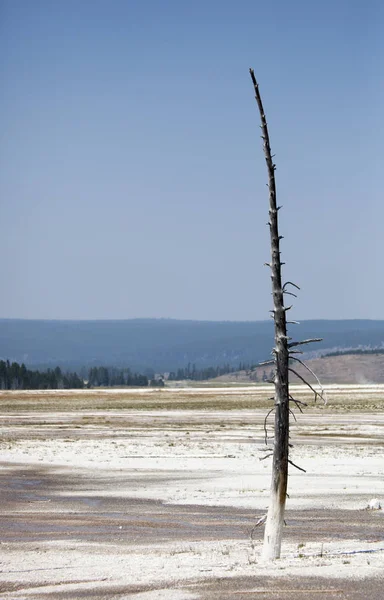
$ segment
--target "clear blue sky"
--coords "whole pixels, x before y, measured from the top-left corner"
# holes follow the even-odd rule
[[[94,319],[101,318],[164,317],[223,320],[255,320],[267,318],[271,302],[269,272],[262,264],[269,259],[267,177],[261,145],[258,116],[248,69],[252,65],[258,77],[269,122],[272,148],[276,155],[278,189],[286,276],[303,287],[294,312],[295,318],[384,318],[383,234],[384,208],[382,187],[383,139],[383,58],[384,4],[381,0],[277,0],[268,3],[257,0],[0,0],[0,66],[0,187],[1,317]]]

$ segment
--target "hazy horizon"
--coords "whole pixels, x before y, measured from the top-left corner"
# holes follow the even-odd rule
[[[0,317],[0,321],[34,321],[53,322],[51,321],[76,323],[77,322],[113,322],[136,321],[169,321],[194,323],[264,323],[269,322],[273,326],[273,319],[198,319],[179,318],[167,317],[132,317],[123,319],[119,318],[81,319],[55,318],[35,318],[13,317]],[[342,322],[349,321],[364,321],[384,321],[384,319],[374,319],[361,317],[357,318],[342,318],[338,319],[330,318],[311,318],[301,319],[301,320],[298,324],[310,322],[323,321],[338,321]],[[295,333],[293,329],[291,333]]]
[[[271,300],[269,271],[262,265],[269,260],[267,175],[260,137],[259,119],[248,69],[254,67],[264,102],[277,169],[277,192],[283,239],[284,276],[302,287],[292,310],[292,319],[384,319],[384,308],[379,301],[384,295],[380,247],[384,217],[381,176],[384,145],[382,106],[384,98],[382,81],[384,4],[378,0],[344,0],[309,3],[304,0],[266,4],[252,0],[181,3],[174,0],[112,0],[52,2],[48,0],[0,0],[0,126],[0,176],[2,287],[0,314],[4,318],[59,320],[123,320],[137,318],[247,322],[268,320]]]

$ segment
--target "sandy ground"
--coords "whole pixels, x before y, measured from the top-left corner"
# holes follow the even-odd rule
[[[1,519],[0,598],[92,598],[135,598],[143,600],[258,598],[383,598],[384,552],[384,510],[366,510],[370,500],[377,497],[384,506],[384,470],[383,449],[384,413],[371,407],[382,407],[384,388],[379,386],[329,387],[329,404],[298,416],[298,422],[292,425],[292,460],[308,472],[304,473],[291,468],[282,559],[269,566],[259,561],[263,529],[257,529],[251,542],[250,535],[254,522],[267,511],[270,480],[270,459],[260,460],[265,454],[263,421],[266,412],[258,398],[266,390],[242,388],[158,391],[124,391],[60,393],[0,393],[2,434],[0,445],[1,476],[0,483]],[[296,389],[298,397],[304,398],[304,390]]]

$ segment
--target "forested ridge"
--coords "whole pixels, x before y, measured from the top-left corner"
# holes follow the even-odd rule
[[[215,368],[227,364],[236,369],[239,363],[254,364],[264,360],[268,357],[273,346],[273,321],[243,322],[184,321],[168,319],[136,319],[121,321],[57,321],[0,319],[0,358],[21,363],[32,369],[54,369],[57,365],[63,370],[80,372],[81,367],[89,368],[101,365],[110,365],[121,368],[128,366],[135,372],[146,373],[148,369],[157,372],[176,372],[187,367],[188,363],[196,365],[196,370]],[[354,320],[342,321],[303,321],[291,329],[290,334],[298,339],[321,337],[324,342],[308,347],[308,351],[318,354],[355,348],[375,348],[384,347],[384,321]]]

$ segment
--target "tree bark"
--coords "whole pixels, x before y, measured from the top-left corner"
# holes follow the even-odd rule
[[[284,306],[284,299],[282,281],[282,265],[280,255],[280,240],[278,228],[278,208],[276,200],[275,165],[273,161],[271,150],[267,123],[257,81],[251,68],[250,73],[260,114],[263,144],[268,173],[269,203],[269,220],[271,251],[271,272],[273,303],[274,332],[275,344],[274,350],[276,371],[274,380],[275,390],[274,398],[275,406],[274,445],[270,502],[266,522],[262,557],[267,560],[274,560],[280,558],[282,534],[283,529],[288,477],[289,437],[289,356],[286,315],[287,310]]]

